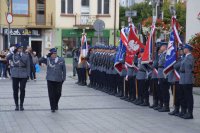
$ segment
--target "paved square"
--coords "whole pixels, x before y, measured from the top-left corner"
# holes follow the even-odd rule
[[[66,81],[63,86],[63,91],[59,106],[60,110],[55,113],[50,112],[47,89],[44,70],[38,75],[38,79],[36,82],[32,81],[28,82],[26,90],[25,111],[19,112],[14,111],[14,102],[12,94],[11,80],[0,80],[0,133],[200,133],[200,96],[196,95],[194,97],[195,101],[194,116],[195,119],[191,120],[184,120],[176,117],[170,116],[166,113],[160,113],[146,107],[137,106],[131,103],[120,100],[120,99],[102,92],[85,87],[82,87],[75,84],[75,80],[71,78],[69,73]]]

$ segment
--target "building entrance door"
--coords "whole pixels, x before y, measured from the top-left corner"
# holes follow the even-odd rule
[[[32,52],[33,51],[34,51],[38,54],[35,54],[39,57],[41,57],[42,53],[42,41],[31,41]]]

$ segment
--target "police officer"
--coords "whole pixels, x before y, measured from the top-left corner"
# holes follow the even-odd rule
[[[158,66],[158,52],[159,48],[157,47],[155,55],[152,66],[151,82],[151,86],[153,94],[153,104],[149,107],[152,108],[153,108],[153,109],[157,107],[158,105],[158,72],[157,74]]]
[[[178,116],[179,114],[179,112],[181,104],[181,90],[179,82],[179,80],[176,76],[174,72],[175,72],[176,71],[179,75],[180,71],[180,68],[181,62],[183,59],[183,50],[181,46],[178,50],[179,52],[179,53],[177,61],[174,65],[173,67],[174,69],[174,71],[173,71],[169,74],[168,81],[169,82],[171,82],[171,86],[173,94],[175,99],[174,98],[174,103],[175,107],[173,111],[169,113],[169,115],[173,115]]]
[[[193,49],[191,45],[189,44],[185,44],[184,48],[184,52],[185,56],[183,60],[181,61],[180,72],[180,79],[179,83],[181,86],[182,91],[183,89],[183,94],[181,99],[182,103],[181,104],[183,108],[183,114],[180,115],[181,118],[188,119],[193,119],[193,106],[194,102],[193,97],[193,76],[194,62],[194,58],[192,54],[191,53],[192,49]]]
[[[163,72],[165,63],[165,59],[167,47],[167,43],[165,42],[161,42],[160,51],[161,52],[159,57],[158,66],[158,74],[159,90],[159,99],[160,101],[159,106],[160,107],[156,108],[159,112],[168,112],[170,111],[169,106],[170,95],[169,92],[169,84],[166,77],[164,76]],[[164,102],[164,107],[163,105]]]
[[[64,58],[57,56],[57,49],[55,48],[53,48],[48,51],[50,52],[47,57],[48,58],[43,58],[43,60],[41,60],[41,62],[46,64],[47,66],[47,74],[46,76],[48,91],[49,98],[51,110],[54,114],[55,110],[58,110],[58,105],[61,95],[62,89],[62,85],[63,83],[66,79],[66,67]]]
[[[12,53],[7,56],[7,59],[12,61],[13,63],[13,68],[11,70],[12,83],[13,89],[13,94],[16,108],[15,109],[16,111],[20,110],[23,111],[24,109],[23,105],[25,96],[25,91],[27,80],[27,79],[30,75],[30,63],[28,55],[23,52],[23,46],[20,44],[16,44],[16,49],[13,51],[10,52]],[[20,91],[20,105],[19,107],[19,102],[18,97],[19,89]]]
[[[142,62],[142,57],[143,55],[144,49],[140,49],[140,57],[138,59],[138,69],[139,69],[137,73],[136,77],[138,84],[138,101],[134,104],[138,105],[147,106],[149,105],[149,101],[146,100],[148,100],[146,94],[147,92],[148,94],[148,89],[146,88],[147,72],[147,71],[144,65],[140,63]]]

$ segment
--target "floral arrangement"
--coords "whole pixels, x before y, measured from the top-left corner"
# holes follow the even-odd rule
[[[195,86],[200,86],[200,32],[196,34],[189,40],[189,42],[193,47],[193,51],[192,53],[195,59],[194,72],[195,82]]]

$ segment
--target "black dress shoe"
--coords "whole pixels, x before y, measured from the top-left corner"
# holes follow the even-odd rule
[[[16,106],[15,111],[19,111],[19,106]]]
[[[162,112],[170,112],[170,111],[169,107],[165,107],[165,106],[157,111]]]
[[[57,104],[55,110],[58,110],[58,106]]]
[[[153,108],[159,106],[156,104],[152,104],[154,105],[149,106],[149,108]]]
[[[149,106],[149,103],[148,102],[144,102],[144,103],[139,106]]]
[[[178,117],[183,118],[183,116],[187,113],[183,112],[180,112],[178,115]]]
[[[191,113],[187,113],[182,117],[185,119],[193,119],[193,114]]]
[[[159,105],[153,108],[155,110],[159,110],[163,108],[163,106]]]
[[[22,106],[20,106],[20,111],[24,111],[24,107]]]
[[[175,109],[175,110],[167,114],[172,115],[176,116],[175,115],[175,114],[179,114],[179,111]]]
[[[55,110],[51,110],[52,113],[55,113]]]

